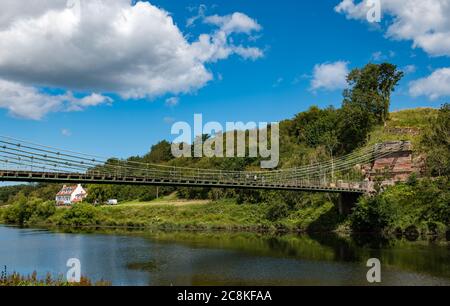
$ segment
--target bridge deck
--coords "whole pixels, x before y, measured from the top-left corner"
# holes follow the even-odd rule
[[[326,192],[331,193],[349,193],[362,194],[368,191],[360,186],[336,187],[330,184],[316,185],[292,183],[284,183],[276,184],[250,180],[244,181],[215,181],[204,179],[200,179],[172,178],[174,179],[151,177],[134,177],[107,175],[84,174],[76,173],[41,172],[21,171],[10,171],[0,170],[0,181],[18,182],[57,183],[70,183],[101,184],[124,185],[171,186],[192,187],[230,188],[241,189],[283,190],[288,191]]]

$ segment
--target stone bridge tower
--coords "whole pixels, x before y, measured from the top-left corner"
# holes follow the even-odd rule
[[[407,141],[397,141],[393,142],[387,142],[375,145],[375,154],[379,154],[390,150],[395,149],[395,152],[387,153],[382,157],[375,160],[371,165],[367,165],[366,175],[370,181],[374,181],[380,178],[385,182],[389,182],[393,183],[398,182],[405,182],[412,173],[417,173],[419,169],[414,164],[412,146],[411,142]]]

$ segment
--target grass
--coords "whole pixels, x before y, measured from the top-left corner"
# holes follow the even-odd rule
[[[431,119],[436,118],[438,110],[430,108],[417,108],[415,109],[409,109],[390,113],[390,117],[385,126],[376,127],[371,133],[367,146],[372,146],[378,143],[402,140],[407,141],[411,141],[415,148],[420,142],[421,134],[426,127],[429,126]],[[407,129],[413,129],[416,133],[410,133]]]
[[[212,202],[209,200],[186,200],[178,199],[175,192],[170,195],[162,198],[147,202],[143,201],[130,201],[122,203],[116,206],[108,206],[111,208],[129,207],[131,206],[136,207],[140,207],[153,206],[151,207],[160,206],[185,206],[206,205]],[[104,207],[109,207],[107,206],[101,206]]]
[[[43,279],[39,279],[36,272],[30,275],[24,276],[17,273],[7,274],[3,271],[0,276],[0,287],[31,287],[46,287],[44,286],[53,287],[78,287],[101,286],[111,286],[111,283],[105,281],[93,282],[89,279],[85,277],[82,277],[79,283],[71,283],[67,281],[62,277],[55,278],[49,274]]]
[[[146,203],[133,202],[113,207],[102,207],[98,208],[101,213],[101,224],[106,224],[110,226],[123,226],[154,227],[166,229],[174,229],[183,228],[195,230],[206,229],[217,229],[230,230],[245,227],[257,228],[260,224],[264,223],[264,205],[238,205],[231,201],[221,201],[217,202],[201,201],[180,201],[175,199],[173,200],[162,200]]]
[[[34,226],[100,227],[134,228],[145,229],[168,230],[209,231],[231,231],[260,232],[275,231],[292,232],[307,231],[310,226],[328,231],[333,230],[332,226],[326,224],[336,220],[335,209],[334,205],[328,201],[319,201],[311,207],[293,209],[285,216],[275,221],[269,221],[267,215],[270,204],[237,204],[235,200],[231,199],[215,201],[202,201],[196,200],[190,201],[180,200],[172,196],[149,202],[132,201],[115,206],[94,206],[87,204],[79,204],[70,209],[66,208],[56,209],[53,214],[47,217],[30,217],[25,225]],[[4,215],[14,213],[0,207],[0,222],[4,221]],[[322,221],[326,221],[322,226]]]
[[[438,114],[438,110],[431,108],[416,108],[414,109],[410,109],[398,111],[390,113],[390,118],[388,122],[388,127],[401,127],[406,128],[404,127],[424,128],[429,125],[430,120],[436,118]]]

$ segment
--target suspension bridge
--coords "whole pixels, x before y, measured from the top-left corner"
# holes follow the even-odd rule
[[[114,184],[198,187],[280,190],[338,193],[345,194],[361,194],[371,192],[372,187],[370,182],[365,180],[358,166],[372,163],[376,160],[388,156],[393,153],[403,150],[403,144],[386,147],[381,144],[353,152],[352,154],[320,162],[289,169],[266,171],[231,171],[215,169],[200,169],[151,164],[112,158],[104,158],[51,147],[8,137],[0,136],[0,181],[14,182]]]

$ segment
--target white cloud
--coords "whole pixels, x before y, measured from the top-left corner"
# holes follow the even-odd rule
[[[30,86],[25,86],[19,83],[9,81],[0,79],[0,108],[4,108],[8,110],[11,115],[22,118],[38,120],[43,118],[47,113],[61,111],[70,111],[81,110],[88,106],[97,105],[104,103],[113,102],[110,98],[94,93],[88,96],[81,98],[74,97],[72,93],[69,92],[65,94],[57,95],[51,95],[38,90],[37,88]]]
[[[26,18],[32,18],[40,16],[46,12],[51,9],[63,9],[67,6],[68,2],[64,0],[57,1],[53,0],[39,0],[27,1],[26,5],[23,1],[12,0],[2,0],[0,7],[0,29],[7,27],[16,21]]]
[[[109,97],[107,97],[100,94],[94,93],[88,96],[86,96],[82,98],[75,98],[71,92],[68,92],[65,96],[69,104],[66,108],[67,111],[81,111],[88,107],[97,106],[103,104],[111,104],[114,100]]]
[[[443,68],[435,70],[430,76],[410,82],[410,94],[415,97],[420,96],[427,96],[430,100],[435,100],[441,97],[446,97],[450,96],[450,68]]]
[[[259,32],[262,28],[257,22],[246,15],[241,13],[234,13],[233,15],[221,16],[216,15],[203,17],[204,23],[216,26],[220,28],[211,34],[204,34],[200,35],[198,40],[191,45],[196,58],[200,59],[203,62],[215,62],[227,58],[232,54],[236,54],[245,59],[255,60],[263,57],[264,53],[261,49],[254,47],[249,47],[241,45],[236,45],[231,42],[230,35],[234,33],[243,33],[249,35],[255,32]],[[248,37],[250,41],[252,36]]]
[[[231,15],[224,16],[220,16],[216,15],[205,17],[205,23],[212,24],[220,27],[223,32],[227,33],[241,33],[250,34],[255,31],[257,32],[261,30],[262,28],[256,21],[244,14],[238,12]]]
[[[368,10],[367,5],[367,1],[366,0],[362,1],[359,3],[355,3],[354,0],[344,0],[338,4],[335,8],[335,11],[339,13],[344,13],[348,19],[362,19],[367,17],[367,12]]]
[[[385,59],[386,59],[386,58],[381,51],[376,51],[378,52],[374,52],[372,55],[372,59],[375,61],[381,61]]]
[[[205,64],[225,59],[234,54],[246,59],[256,59],[264,55],[259,48],[233,44],[231,36],[235,33],[249,34],[262,29],[257,22],[242,13],[216,17],[216,22],[210,22],[215,28],[208,34],[203,34],[193,43],[188,42],[183,34],[175,24],[169,13],[147,2],[141,2],[131,5],[129,0],[81,0],[81,7],[73,0],[74,6],[66,6],[64,0],[37,0],[25,5],[19,1],[3,0],[0,4],[0,79],[20,85],[38,94],[40,88],[62,89],[67,91],[94,93],[87,98],[73,102],[71,111],[112,101],[103,96],[109,94],[119,94],[123,99],[152,98],[170,93],[176,95],[195,91],[205,86],[214,77]],[[61,106],[61,98],[45,94],[40,94],[46,98],[39,101],[29,101],[18,108],[17,103],[12,97],[0,96],[0,107],[8,108],[12,114],[30,118],[40,118],[50,111],[57,111]]]
[[[163,118],[164,123],[169,124],[173,124],[176,120],[175,118],[171,117],[167,117]]]
[[[177,97],[173,97],[166,99],[166,105],[169,106],[175,106],[179,104],[179,98]]]
[[[202,4],[198,6],[198,8],[193,7],[189,10],[191,11],[195,11],[193,10],[197,9],[198,13],[194,16],[187,19],[186,26],[187,27],[191,27],[195,24],[197,20],[203,19],[205,17],[205,13],[207,9],[207,6],[203,4]]]
[[[417,67],[414,65],[407,65],[401,69],[405,74],[411,74],[416,72],[417,71]]]
[[[70,130],[66,129],[62,129],[61,132],[62,135],[66,137],[68,137],[72,136],[72,132]]]
[[[347,84],[346,79],[349,72],[348,66],[348,62],[342,61],[338,61],[333,63],[329,63],[319,64],[314,67],[313,76],[311,83],[311,90],[315,91],[319,89],[330,90],[334,90],[341,89],[345,88]]]
[[[32,87],[27,87],[20,84],[3,80],[0,79],[0,107],[8,109],[9,113],[19,117],[34,119],[40,119],[47,113],[59,110],[63,99],[59,96],[53,96],[44,94]]]
[[[280,77],[273,83],[272,87],[275,88],[279,87],[284,81],[284,78]]]
[[[450,17],[450,1],[446,0],[382,0],[381,6],[384,16],[392,16],[389,20],[389,25],[386,31],[386,37],[398,40],[412,40],[414,48],[418,47],[424,49],[430,56],[450,56]],[[352,19],[365,20],[368,11],[367,0],[358,1],[352,0],[343,0],[335,7],[335,11],[339,13],[345,14],[347,18]]]
[[[396,56],[395,52],[393,51],[389,51],[388,54],[385,54],[381,51],[377,51],[372,54],[372,60],[373,60],[377,62],[385,61]]]

